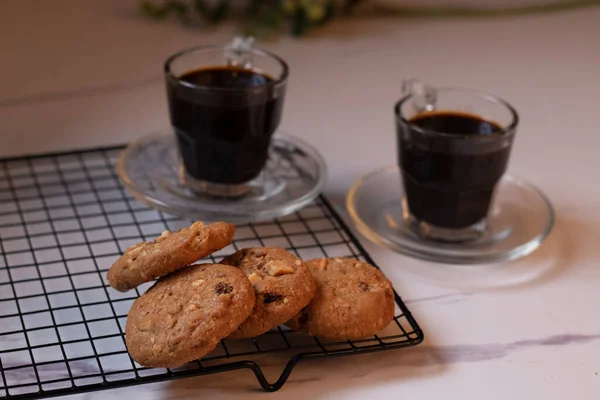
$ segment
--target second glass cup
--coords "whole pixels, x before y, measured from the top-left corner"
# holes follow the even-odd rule
[[[462,89],[436,89],[432,98],[433,104],[427,104],[422,96],[411,94],[400,100],[395,107],[398,142],[398,159],[405,191],[405,207],[409,211],[405,218],[421,237],[452,242],[475,240],[482,236],[486,228],[486,218],[491,206],[495,186],[506,170],[512,145],[518,122],[518,116],[514,108],[505,101],[490,94]]]
[[[259,178],[267,160],[271,138],[280,123],[289,71],[287,64],[280,57],[260,49],[249,49],[242,54],[233,55],[230,46],[202,46],[177,53],[166,60],[164,68],[171,122],[176,135],[181,162],[181,170],[186,182],[193,190],[204,194],[228,197],[239,197],[253,188],[250,182]]]

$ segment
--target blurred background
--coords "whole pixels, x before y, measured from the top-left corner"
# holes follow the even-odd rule
[[[600,48],[592,41],[600,35],[598,1],[495,0],[491,1],[411,0],[335,1],[335,11],[325,22],[313,17],[324,18],[331,4],[320,0],[285,2],[279,0],[246,2],[232,1],[225,16],[210,20],[222,2],[202,1],[205,14],[199,13],[197,3],[124,0],[49,0],[37,1],[5,0],[0,3],[0,53],[2,69],[0,76],[0,155],[11,155],[123,143],[155,131],[169,129],[162,69],[163,61],[171,54],[186,47],[214,43],[224,43],[253,26],[269,26],[262,18],[275,10],[276,25],[259,33],[259,45],[287,59],[291,72],[281,129],[304,138],[321,149],[331,167],[328,192],[342,196],[352,181],[370,169],[395,163],[395,139],[392,106],[401,94],[401,80],[412,75],[434,85],[466,87],[490,91],[509,100],[521,113],[522,121],[510,168],[523,173],[556,196],[579,195],[576,187],[566,195],[558,182],[543,172],[556,170],[564,137],[540,133],[567,130],[588,118],[600,87],[597,73],[600,62]],[[597,134],[578,150],[582,174],[592,174],[595,148],[600,144]],[[539,151],[543,137],[545,157],[528,157]],[[309,18],[305,29],[294,28],[302,18]],[[163,16],[161,9],[165,4],[172,8]],[[341,153],[338,143],[349,137]],[[189,4],[183,15],[180,10],[182,3]]]

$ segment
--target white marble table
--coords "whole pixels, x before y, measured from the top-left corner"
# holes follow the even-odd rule
[[[392,105],[399,96],[401,78],[414,75],[434,84],[463,86],[491,91],[513,102],[523,118],[511,161],[511,170],[534,181],[551,197],[557,212],[557,227],[545,246],[532,256],[508,266],[533,275],[518,285],[496,287],[484,274],[474,280],[472,273],[439,279],[446,269],[381,249],[362,241],[392,281],[426,332],[426,341],[420,347],[383,354],[300,364],[282,391],[267,397],[274,399],[338,398],[491,399],[521,398],[544,399],[597,399],[600,395],[600,320],[597,313],[600,302],[600,193],[598,183],[600,137],[597,124],[600,62],[600,9],[588,9],[560,14],[493,20],[435,20],[409,19],[339,22],[303,40],[283,39],[263,44],[289,61],[292,70],[282,128],[317,145],[330,163],[330,179],[325,192],[342,211],[344,196],[352,182],[368,170],[395,163],[395,144]],[[134,11],[136,1],[107,1],[47,0],[42,2],[4,1],[0,7],[0,155],[10,155],[120,143],[169,127],[160,64],[171,53],[186,46],[225,41],[235,30],[231,27],[201,32],[140,19]],[[202,377],[73,396],[77,398],[264,398],[249,372],[235,372],[213,377]]]

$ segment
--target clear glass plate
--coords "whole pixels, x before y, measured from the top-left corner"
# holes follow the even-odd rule
[[[398,167],[394,166],[371,172],[360,179],[352,186],[347,197],[347,208],[358,230],[367,238],[377,244],[407,255],[431,261],[454,264],[482,264],[513,260],[531,253],[538,248],[551,231],[554,224],[554,212],[550,201],[538,188],[522,179],[506,174],[497,186],[488,220],[485,234],[477,240],[459,243],[449,243],[423,239],[412,230],[406,220],[408,213],[403,203],[404,194],[401,175]]]
[[[247,194],[234,198],[212,196],[194,191],[187,183],[184,175],[180,169],[178,152],[174,135],[169,132],[162,134],[156,134],[145,137],[131,143],[121,154],[118,164],[118,173],[123,182],[136,198],[153,208],[187,218],[208,221],[222,220],[238,224],[270,219],[295,212],[309,203],[319,195],[326,181],[327,168],[325,162],[317,150],[307,143],[297,138],[277,133],[272,140],[267,163],[260,176],[247,184],[252,187]]]

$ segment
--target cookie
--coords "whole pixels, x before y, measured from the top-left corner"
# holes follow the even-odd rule
[[[307,305],[313,297],[316,287],[307,266],[296,256],[281,248],[251,248],[241,250],[225,258],[221,263],[237,267],[246,275],[253,286],[256,294],[256,300],[252,314],[229,336],[233,338],[244,338],[257,336],[289,320]]]
[[[255,295],[251,284],[244,273],[234,267],[217,264],[198,264],[175,272],[162,278],[144,294],[135,300],[129,312],[126,325],[126,343],[130,356],[141,365],[149,367],[174,367],[199,358],[213,350],[222,338],[226,337],[238,327],[251,313],[255,302]]]
[[[142,242],[128,248],[125,252],[111,267],[108,272],[108,280],[111,286],[117,290],[123,292],[127,291],[145,282],[150,281],[193,263],[202,258],[207,256],[231,243],[235,232],[235,226],[224,222],[217,222],[207,225],[201,222],[196,222],[190,226],[174,232],[165,231],[160,237],[151,242]]]
[[[305,332],[312,336],[318,336],[328,340],[348,340],[365,338],[372,336],[387,326],[394,316],[394,296],[391,283],[378,269],[366,263],[347,258],[333,258],[331,259],[315,259],[306,262],[317,286],[316,293],[310,304],[291,320],[285,324],[293,329]]]

